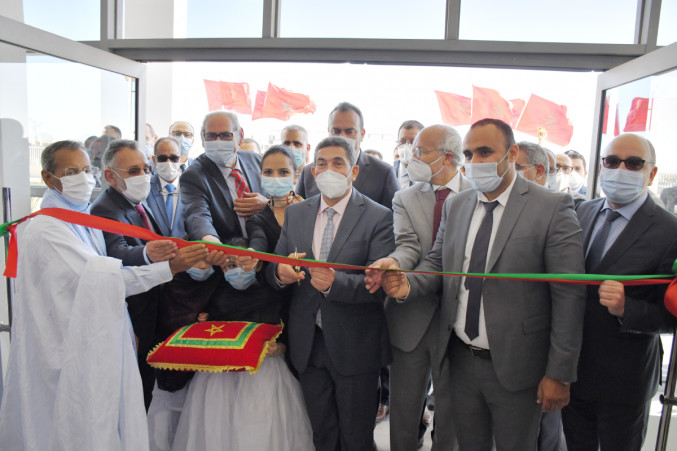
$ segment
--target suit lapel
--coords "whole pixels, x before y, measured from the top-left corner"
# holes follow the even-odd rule
[[[315,225],[320,204],[320,195],[309,198],[304,204],[304,206],[307,210],[304,215],[301,216],[302,223],[297,226],[300,232],[302,247],[299,249],[302,253],[305,249],[306,254],[306,258],[311,259],[315,259],[315,257],[312,248]]]
[[[233,201],[227,184],[224,176],[218,166],[214,163],[205,155],[198,157],[200,162],[205,169],[213,184],[215,184],[218,190],[221,194],[229,209],[233,210]]]
[[[498,259],[528,199],[528,183],[515,175],[516,180],[503,212],[500,222],[497,226],[497,230],[489,257],[488,261],[487,270],[490,272]]]
[[[431,234],[432,238],[433,217],[430,213],[434,207],[436,201],[434,192],[430,184],[421,184],[419,189],[414,191],[415,196],[414,209],[416,210],[411,212],[415,217],[422,218]]]
[[[453,222],[451,215],[447,215],[447,219],[445,233],[445,239],[449,236],[454,238],[452,242],[454,243],[453,263],[451,268],[445,268],[445,271],[451,271],[460,272],[463,267],[463,261],[465,257],[465,249],[470,225],[477,203],[477,193],[473,192],[470,196],[466,197],[460,208],[455,212]]]
[[[588,253],[587,252],[590,242],[592,238],[592,233],[597,219],[601,212],[604,205],[604,199],[599,199],[594,206],[594,207],[584,214],[578,215],[580,224],[583,230],[585,230],[584,239],[584,252]]]
[[[355,226],[366,208],[364,200],[357,190],[353,189],[351,194],[351,198],[348,203],[331,247],[328,258],[328,261],[336,261],[337,256],[343,246],[352,232]]]

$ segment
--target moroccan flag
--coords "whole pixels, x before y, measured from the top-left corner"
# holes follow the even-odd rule
[[[471,99],[466,97],[450,93],[438,91],[435,92],[443,122],[446,124],[454,126],[470,124],[471,114]]]
[[[486,118],[498,119],[510,124],[513,116],[512,110],[509,102],[501,96],[497,91],[492,89],[473,86],[472,110],[471,119],[471,124]]]
[[[285,121],[295,114],[301,114],[314,113],[316,110],[316,104],[310,99],[308,95],[297,93],[281,88],[269,83],[262,111],[262,118],[274,118]]]
[[[649,98],[634,97],[632,101],[630,110],[627,117],[625,126],[623,130],[625,132],[642,132],[647,130],[647,121],[649,106]]]
[[[208,106],[209,111],[221,110],[223,103],[221,97],[221,90],[219,81],[206,80],[205,78],[204,82],[206,91]]]
[[[515,128],[524,109],[526,102],[520,98],[511,100],[512,107],[511,112],[512,110],[512,115],[511,124],[512,128]]]
[[[263,107],[265,102],[266,96],[266,91],[257,91],[254,108],[252,115],[252,120],[256,120],[263,117]]]
[[[620,134],[619,117],[619,107],[617,102],[616,107],[615,121],[614,130],[614,136],[618,136]]]
[[[252,108],[250,95],[250,91],[248,83],[237,83],[220,81],[221,95],[223,105],[223,109],[230,110],[240,113],[247,114],[252,114]]]
[[[547,140],[561,146],[566,146],[571,140],[573,133],[573,127],[567,116],[567,107],[563,105],[559,105],[553,102],[533,94],[531,94],[516,128],[516,130],[526,133],[533,136],[538,136],[538,128],[541,127],[545,129],[547,133]]]
[[[607,125],[609,113],[609,99],[607,95],[605,98],[605,102],[603,115],[602,134],[606,134],[607,132]]]

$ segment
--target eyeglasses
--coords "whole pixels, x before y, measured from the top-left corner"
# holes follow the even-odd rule
[[[223,132],[219,133],[210,132],[206,133],[203,133],[203,136],[206,141],[213,141],[217,139],[217,137],[221,139],[223,141],[228,140],[232,140],[234,136],[234,134],[230,132]]]
[[[192,132],[172,131],[171,134],[171,136],[175,137],[179,137],[184,136],[187,138],[191,139],[195,136],[194,135]]]
[[[604,168],[614,169],[618,168],[621,163],[625,163],[626,170],[634,171],[638,171],[642,169],[646,161],[638,157],[630,157],[626,159],[621,159],[616,156],[609,156],[602,158]]]
[[[556,164],[556,167],[557,171],[561,171],[560,170],[565,174],[569,174],[572,172],[573,168],[572,166]]]
[[[92,174],[92,169],[89,165],[81,169],[77,168],[65,168],[64,171],[64,176],[70,176],[80,174],[78,173],[83,172],[87,174]]]
[[[157,155],[156,157],[157,161],[161,163],[166,162],[169,160],[172,162],[176,163],[180,161],[180,156],[178,155]]]
[[[417,147],[412,150],[413,155],[419,158],[423,155],[425,155],[429,154],[433,152],[444,152],[444,150],[440,149],[427,150],[423,150],[421,147]]]
[[[127,172],[130,176],[137,176],[141,174],[142,172],[145,174],[150,174],[151,170],[150,166],[145,166],[142,168],[138,168],[140,167],[133,166],[128,169],[118,168],[114,168],[118,170]]]

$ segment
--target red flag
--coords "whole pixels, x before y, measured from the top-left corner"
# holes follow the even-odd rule
[[[435,91],[443,123],[454,126],[471,124],[471,99],[466,97],[450,93],[438,91]]]
[[[620,134],[619,117],[619,107],[617,102],[616,107],[615,121],[614,130],[614,136],[618,136]]]
[[[509,102],[505,99],[496,91],[492,89],[473,86],[472,109],[471,124],[486,118],[498,119],[510,124],[513,114]]]
[[[206,91],[208,106],[209,111],[221,110],[223,104],[221,96],[221,90],[219,81],[206,80],[205,78],[204,82]]]
[[[623,130],[625,132],[642,132],[647,130],[647,121],[649,106],[649,98],[634,97],[632,101],[630,110],[627,117],[625,126]]]
[[[605,102],[603,115],[602,134],[606,134],[607,132],[607,125],[609,113],[609,100],[608,96],[606,97],[605,98]]]
[[[221,96],[224,109],[234,111],[239,113],[248,114],[252,114],[252,106],[249,92],[250,92],[248,83],[237,83],[220,81]]]
[[[511,124],[512,128],[515,128],[524,109],[526,102],[521,99],[511,99],[512,107],[512,115]]]
[[[532,93],[526,105],[516,130],[526,133],[533,136],[538,136],[538,128],[541,127],[546,130],[547,134],[546,140],[561,146],[566,146],[571,140],[573,133],[573,127],[567,116],[567,107],[563,105],[559,105],[553,102],[533,94]]]
[[[257,91],[254,108],[252,115],[252,120],[256,120],[263,117],[263,107],[265,102],[266,96],[266,91]]]
[[[294,114],[301,114],[314,113],[316,110],[316,104],[310,99],[308,95],[297,93],[281,88],[269,83],[268,89],[262,111],[262,117],[267,118],[275,118],[286,121]]]

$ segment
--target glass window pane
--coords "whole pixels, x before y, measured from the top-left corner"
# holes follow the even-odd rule
[[[100,40],[100,0],[23,0],[24,23],[31,26],[74,40]]]
[[[245,1],[231,0],[124,0],[124,38],[132,39],[155,38],[242,38],[262,36],[263,0],[249,0]]]
[[[656,149],[656,164],[658,171],[653,183],[649,188],[664,204],[669,211],[677,213],[677,154],[674,150],[674,125],[677,121],[677,69],[665,73],[644,78],[606,91],[605,107],[606,111],[600,146],[602,151],[617,134],[628,132],[635,133],[650,140]],[[604,194],[598,189],[599,195]]]
[[[657,44],[662,46],[677,42],[677,0],[661,0],[661,9],[658,34],[657,39]]]
[[[519,0],[515,2],[500,0],[463,0],[461,4],[459,39],[476,40],[589,43],[633,43],[634,38],[637,8],[637,0],[572,0],[564,2],[553,0]]]
[[[281,4],[281,24],[280,33],[281,37],[323,38],[360,38],[383,39],[444,39],[445,32],[446,0],[422,0],[415,2],[400,0],[377,0],[373,1],[345,0],[339,4],[326,0],[283,0]]]

